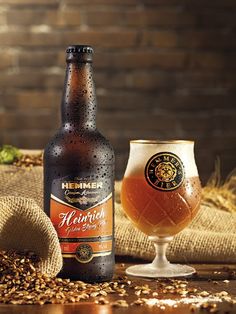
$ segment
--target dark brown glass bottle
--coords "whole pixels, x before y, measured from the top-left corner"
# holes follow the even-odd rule
[[[44,209],[57,231],[63,255],[64,266],[59,276],[90,282],[96,282],[109,280],[113,277],[114,261],[114,219],[113,202],[114,180],[114,152],[108,141],[99,132],[96,127],[96,99],[92,68],[92,59],[93,49],[88,46],[74,45],[67,48],[66,60],[67,64],[64,90],[61,107],[62,117],[62,125],[56,134],[45,148],[44,157]]]

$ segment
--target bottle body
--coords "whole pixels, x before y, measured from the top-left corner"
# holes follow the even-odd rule
[[[88,282],[95,282],[111,280],[114,269],[114,209],[113,199],[114,191],[114,153],[110,144],[97,130],[95,126],[95,112],[94,95],[90,101],[87,96],[90,92],[87,85],[85,96],[81,92],[81,88],[74,83],[73,89],[70,93],[71,86],[68,82],[68,73],[67,73],[62,107],[64,123],[45,149],[44,158],[44,210],[50,218],[58,234],[64,261],[60,276],[77,280],[82,280]],[[85,81],[79,82],[84,89],[88,74],[87,70],[82,76]],[[78,78],[80,71],[80,67],[75,67],[78,71],[71,76]],[[82,65],[82,72],[87,65]],[[73,100],[67,101],[65,97]],[[92,94],[94,94],[94,88],[92,88]],[[82,117],[89,117],[89,120]]]

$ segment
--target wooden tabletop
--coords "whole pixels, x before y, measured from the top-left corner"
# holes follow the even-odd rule
[[[144,305],[140,306],[136,305],[129,305],[129,307],[116,307],[112,306],[112,302],[122,299],[126,300],[130,304],[137,299],[137,295],[133,294],[135,289],[131,288],[127,290],[128,296],[123,297],[113,294],[111,294],[104,298],[111,303],[103,305],[95,304],[91,302],[83,302],[76,304],[71,304],[63,305],[57,304],[49,305],[0,305],[0,313],[6,313],[15,314],[22,313],[27,314],[31,313],[36,314],[40,313],[51,314],[113,314],[111,313],[130,314],[134,313],[137,314],[161,313],[170,314],[181,314],[212,313],[204,309],[196,309],[195,311],[191,311],[189,304],[179,304],[176,308],[167,305],[161,308],[154,305]],[[226,291],[232,296],[236,297],[236,265],[211,265],[200,264],[196,265],[191,265],[197,269],[197,273],[194,277],[187,279],[189,287],[196,288],[203,291],[207,291],[211,293]],[[132,282],[132,285],[140,286],[148,284],[152,291],[153,292],[157,291],[157,281],[139,278],[129,277]],[[217,314],[229,313],[236,314],[236,306],[223,301],[217,304],[218,309]],[[124,261],[119,260],[116,265],[116,276],[125,276],[125,268],[131,265],[131,263],[124,263]],[[159,293],[157,298],[164,300],[173,300],[180,299],[182,298],[169,294],[165,294]],[[148,296],[144,295],[145,298],[153,298],[153,296]]]

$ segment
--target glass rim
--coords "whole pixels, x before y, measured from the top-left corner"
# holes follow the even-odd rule
[[[194,144],[194,140],[148,140],[139,139],[135,140],[130,140],[130,144]]]

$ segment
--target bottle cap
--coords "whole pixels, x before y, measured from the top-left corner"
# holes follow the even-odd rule
[[[93,47],[86,45],[71,45],[67,47],[66,52],[66,61],[87,62],[92,62]]]
[[[66,50],[67,53],[93,53],[93,48],[91,46],[85,45],[70,45]]]

